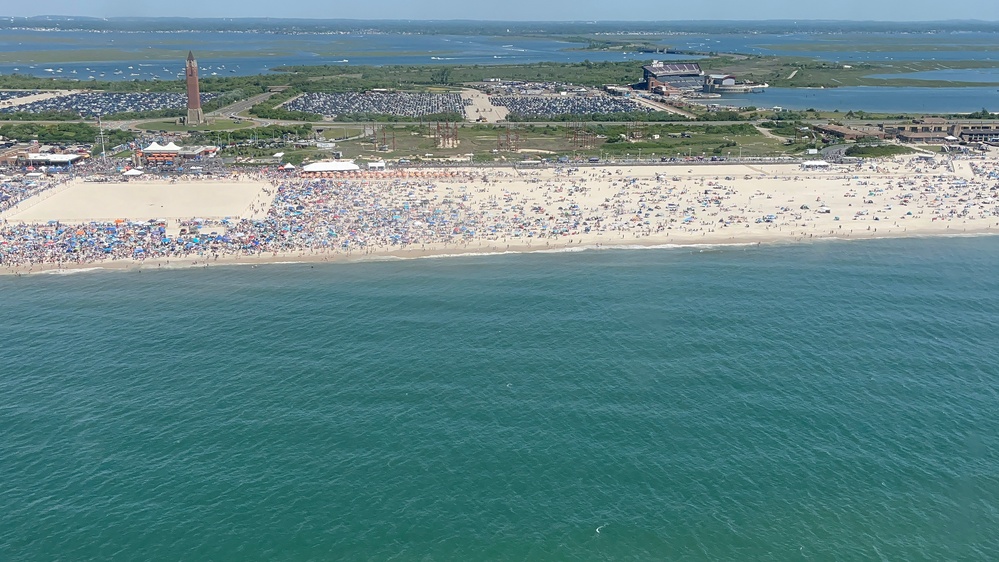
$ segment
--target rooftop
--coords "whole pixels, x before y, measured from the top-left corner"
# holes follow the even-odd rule
[[[698,63],[667,63],[659,61],[654,61],[653,64],[643,66],[644,70],[657,76],[670,75],[701,75],[703,72]]]

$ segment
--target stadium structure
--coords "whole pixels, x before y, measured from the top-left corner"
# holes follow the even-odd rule
[[[635,89],[641,89],[661,93],[672,91],[685,91],[702,90],[704,82],[704,72],[698,63],[683,62],[679,63],[672,63],[655,60],[651,64],[643,66],[643,81],[635,85]]]

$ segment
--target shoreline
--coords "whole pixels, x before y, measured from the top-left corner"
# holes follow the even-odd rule
[[[867,236],[783,237],[772,236],[764,238],[747,237],[722,241],[666,241],[662,239],[641,239],[624,242],[567,244],[554,247],[519,245],[501,249],[465,248],[396,249],[387,251],[360,253],[310,253],[290,252],[265,255],[221,256],[217,259],[205,259],[200,256],[196,260],[182,259],[125,259],[66,264],[43,264],[30,269],[5,267],[0,267],[0,277],[51,275],[68,275],[99,272],[128,273],[159,271],[176,271],[222,267],[254,267],[280,265],[353,264],[378,262],[483,257],[530,254],[565,254],[600,251],[641,251],[654,250],[721,249],[753,247],[795,246],[803,244],[830,242],[853,242],[929,238],[980,238],[999,235],[999,229],[986,228],[952,232],[929,230],[916,230],[898,233],[872,233]]]
[[[518,170],[456,168],[431,177],[302,177],[282,175],[211,182],[197,181],[143,182],[95,186],[81,182],[49,195],[42,195],[0,215],[0,251],[7,252],[0,273],[16,275],[91,269],[133,271],[290,262],[325,263],[544,252],[778,244],[818,241],[999,234],[999,158],[930,160],[911,157],[815,170],[787,164],[725,166],[643,167],[615,166]],[[84,218],[104,216],[109,212],[122,218],[112,221]]]

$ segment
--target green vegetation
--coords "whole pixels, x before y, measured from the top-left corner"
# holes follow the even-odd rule
[[[97,127],[86,123],[67,123],[49,124],[27,123],[10,123],[0,125],[0,136],[17,140],[22,142],[36,140],[40,143],[67,143],[94,144],[100,133]],[[117,130],[104,130],[105,144],[109,147],[128,142],[134,139],[134,135],[130,132]]]
[[[588,125],[581,130],[553,124],[523,124],[512,128],[481,124],[465,124],[458,129],[459,145],[453,148],[438,148],[435,139],[435,128],[431,125],[385,125],[359,138],[337,141],[337,149],[347,158],[373,159],[394,158],[416,158],[429,153],[438,158],[473,155],[476,162],[515,161],[527,158],[556,157],[562,155],[579,157],[604,155],[609,158],[673,158],[678,156],[734,157],[740,154],[747,156],[772,155],[786,152],[779,140],[763,137],[752,124],[720,125],[680,123],[658,123],[636,124],[607,123]],[[328,153],[313,149],[302,149],[303,156],[315,159],[328,158]],[[515,154],[504,143],[504,138],[518,138],[517,147],[523,151]],[[327,136],[333,129],[339,137],[360,135],[360,131],[341,132],[337,126],[325,130]],[[382,145],[389,146],[389,151],[377,150]],[[287,156],[294,148],[282,149]]]
[[[510,122],[625,122],[629,121],[644,122],[665,122],[688,121],[687,117],[667,112],[653,112],[636,111],[632,112],[607,114],[603,113],[587,114],[566,114],[547,116],[525,116],[511,113],[506,120]]]
[[[858,145],[849,146],[845,152],[845,156],[868,158],[881,158],[894,156],[913,153],[913,149],[904,146],[884,144],[885,145]]]
[[[152,121],[135,124],[137,128],[152,131],[183,132],[205,132],[228,131],[253,127],[253,123],[248,121],[235,121],[221,118],[213,119],[206,125],[188,125],[184,123],[179,123],[175,120],[169,121]]]
[[[105,120],[131,120],[146,119],[169,118],[177,118],[187,116],[186,108],[168,108],[166,109],[131,112],[124,112],[101,117]]]
[[[433,86],[479,82],[492,78],[505,80],[542,81],[557,81],[589,86],[600,86],[604,84],[627,84],[638,82],[642,76],[641,63],[634,61],[610,62],[595,62],[586,61],[578,63],[558,63],[550,62],[519,65],[481,65],[419,66],[391,65],[378,67],[368,66],[355,66],[347,67],[335,65],[279,67],[274,69],[284,74],[283,80],[304,91],[361,91],[375,88],[424,89]],[[302,86],[303,78],[313,78],[311,84]]]
[[[220,132],[210,131],[200,131],[192,134],[192,142],[217,142],[218,138],[223,138],[227,141],[238,142],[245,142],[253,139],[260,140],[288,140],[309,139],[313,138],[313,126],[309,124],[290,126],[282,126],[274,125],[262,127],[238,129]]]
[[[640,152],[647,156],[657,155],[664,156],[727,156],[734,148],[737,155],[740,145],[764,147],[769,150],[776,150],[777,142],[771,139],[766,139],[750,124],[726,125],[722,126],[673,124],[669,125],[648,125],[636,130],[634,126],[616,125],[597,125],[591,129],[601,136],[606,136],[607,140],[600,148],[602,152],[619,156],[626,154],[636,155]]]
[[[981,82],[966,82],[907,78],[903,76],[893,76],[925,71],[952,69],[956,70],[999,67],[999,61],[907,61],[901,64],[893,63],[851,62],[846,64],[785,57],[752,57],[745,62],[751,68],[741,69],[736,65],[724,71],[734,73],[746,79],[766,82],[775,87],[821,87],[828,88],[846,86],[897,86],[920,87],[966,87],[983,86]],[[881,78],[874,78],[875,75],[888,75]]]
[[[760,123],[760,126],[769,130],[776,135],[787,137],[794,137],[805,124],[796,120],[783,120],[781,121],[767,121]]]
[[[589,51],[615,51],[646,52],[650,53],[663,52],[677,53],[667,47],[652,40],[635,41],[629,40],[619,40],[581,36],[568,36],[558,38],[562,41],[585,44],[585,47],[579,47],[568,50]]]
[[[313,122],[322,120],[322,116],[318,114],[301,111],[290,111],[278,106],[300,94],[295,89],[290,89],[283,92],[278,93],[263,101],[253,106],[249,111],[250,115],[266,119],[297,121],[306,121]]]
[[[995,119],[999,118],[999,115],[993,113],[984,108],[983,107],[980,111],[971,113],[963,117],[970,119],[977,119],[981,120],[990,119]]]
[[[20,112],[8,113],[0,113],[0,120],[9,121],[78,121],[82,120],[80,114],[70,111],[46,111],[35,113]]]
[[[276,73],[252,76],[206,76],[201,79],[202,91],[227,94],[223,105],[267,91],[269,87],[286,85],[296,92],[329,92],[362,91],[381,88],[414,91],[426,91],[488,80],[556,81],[594,87],[610,84],[631,84],[642,80],[641,66],[651,61],[583,62],[574,63],[549,62],[520,65],[408,65],[362,66],[328,65],[278,67]],[[898,86],[981,86],[981,83],[915,79],[900,77],[870,78],[874,75],[897,75],[928,70],[999,67],[999,61],[908,61],[902,64],[858,62],[847,65],[798,57],[719,55],[698,60],[705,71],[733,74],[744,80],[781,87]],[[184,80],[133,81],[79,81],[13,74],[0,77],[0,89],[39,90],[85,89],[118,92],[184,92]],[[258,111],[267,112],[276,108],[263,106]]]

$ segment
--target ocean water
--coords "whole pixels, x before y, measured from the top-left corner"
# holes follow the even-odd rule
[[[598,251],[336,264],[284,265],[131,273],[95,272],[0,279],[0,560],[996,560],[999,554],[999,239],[988,237],[826,243],[790,246]]]

